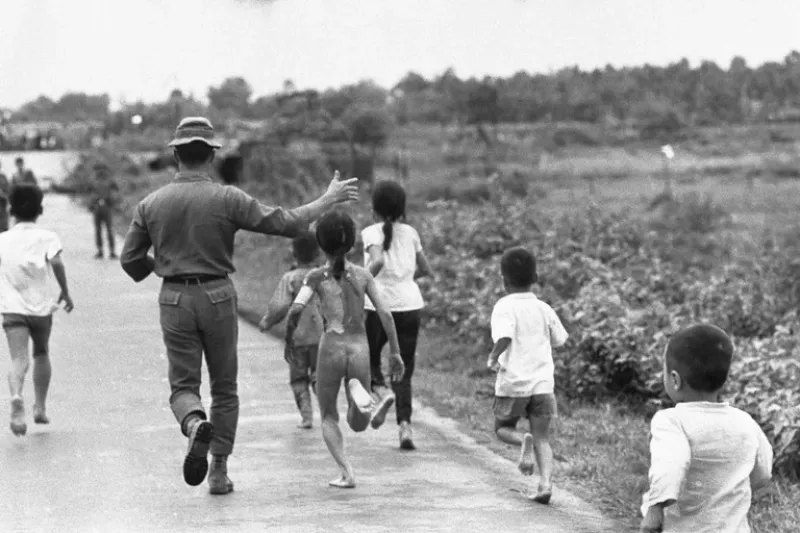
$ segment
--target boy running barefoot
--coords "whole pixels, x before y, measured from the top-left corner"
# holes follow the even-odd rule
[[[540,481],[537,492],[530,498],[539,503],[546,504],[551,500],[552,484],[553,453],[548,439],[551,420],[558,415],[554,390],[554,366],[551,347],[560,347],[566,342],[568,335],[555,312],[548,304],[539,300],[531,291],[531,286],[538,280],[535,257],[524,248],[516,247],[506,251],[501,260],[501,270],[507,295],[497,302],[492,312],[491,327],[494,346],[488,357],[487,367],[497,372],[494,406],[496,434],[501,441],[522,447],[519,468],[523,475],[532,476],[535,464],[539,467]],[[528,418],[531,432],[522,435],[515,429],[520,417]]]
[[[309,386],[315,391],[316,369],[318,346],[323,327],[318,298],[314,297],[300,317],[297,327],[294,331],[291,352],[284,355],[290,369],[290,386],[302,418],[299,428],[308,429],[313,428],[313,409]],[[300,290],[307,274],[316,267],[314,263],[319,254],[318,242],[313,234],[306,232],[292,240],[293,256],[297,264],[283,276],[274,293],[267,312],[259,323],[259,330],[266,332],[286,317],[290,307]]]
[[[649,491],[643,496],[641,532],[750,533],[748,514],[753,493],[771,480],[773,451],[763,431],[748,414],[719,400],[719,394],[728,376],[733,353],[733,343],[724,331],[712,325],[699,324],[679,331],[669,342],[665,352],[663,372],[665,391],[677,405],[656,413],[651,422],[651,465],[649,475]]]
[[[3,326],[7,338],[12,363],[8,378],[11,397],[11,412],[10,429],[16,436],[24,436],[27,431],[24,402],[22,392],[25,377],[29,367],[28,343],[31,339],[33,346],[34,422],[38,424],[49,424],[46,412],[46,399],[51,377],[51,366],[49,356],[49,340],[52,324],[52,314],[58,303],[63,301],[67,312],[72,312],[73,304],[68,291],[64,265],[61,258],[62,246],[59,238],[54,232],[38,227],[36,221],[43,211],[42,207],[43,193],[36,185],[21,184],[13,187],[10,194],[10,215],[16,218],[16,224],[9,230],[0,234],[0,309],[3,315]],[[57,301],[51,294],[49,283],[51,269],[62,291]]]

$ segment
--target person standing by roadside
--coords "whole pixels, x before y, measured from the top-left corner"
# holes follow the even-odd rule
[[[15,163],[17,170],[12,177],[12,187],[18,185],[26,183],[39,186],[37,180],[33,172],[29,169],[25,168],[24,159],[21,157],[16,157]]]
[[[415,229],[404,222],[406,197],[403,187],[395,181],[381,181],[376,184],[372,195],[373,213],[377,222],[361,231],[365,254],[365,266],[374,277],[378,291],[392,315],[399,339],[401,356],[406,370],[402,380],[391,384],[393,391],[388,391],[381,368],[381,352],[389,339],[372,300],[365,301],[366,317],[366,328],[371,360],[371,382],[373,393],[380,397],[393,394],[396,398],[396,417],[399,430],[400,449],[415,450],[411,428],[412,402],[412,390],[411,381],[415,364],[415,355],[420,325],[420,311],[424,305],[423,298],[415,279],[433,275],[422,247],[419,235]],[[372,418],[373,428],[383,423],[383,418]]]
[[[173,148],[179,170],[174,181],[147,196],[136,208],[120,257],[121,266],[134,281],[140,282],[154,272],[164,280],[159,296],[160,321],[167,353],[171,391],[170,405],[183,433],[189,440],[183,467],[184,481],[191,486],[201,485],[207,475],[211,494],[227,494],[234,489],[227,472],[227,459],[233,450],[239,414],[237,341],[238,337],[237,294],[229,275],[235,271],[232,261],[235,233],[241,229],[263,234],[293,237],[308,229],[310,223],[333,206],[358,199],[357,178],[341,181],[336,173],[325,194],[309,204],[290,210],[264,205],[240,189],[213,182],[210,176],[216,149],[220,148],[212,124],[204,117],[188,117],[181,121],[169,146]],[[202,357],[204,353],[209,375],[212,400],[209,421],[200,398]],[[213,457],[210,470],[207,457],[209,450]],[[152,245],[153,256],[147,254]]]
[[[6,176],[0,170],[0,232],[8,231],[9,226],[8,197],[9,199],[10,185]]]
[[[117,258],[115,244],[112,211],[116,204],[116,194],[120,188],[112,177],[110,168],[105,163],[98,163],[94,165],[95,179],[92,183],[90,209],[93,213],[97,251],[95,259],[103,259],[104,255],[102,234],[104,225],[107,233],[109,256],[112,260]]]

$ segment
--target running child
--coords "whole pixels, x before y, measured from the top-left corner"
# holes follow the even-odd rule
[[[533,474],[535,464],[539,468],[540,479],[538,490],[530,498],[538,503],[549,504],[552,493],[553,454],[549,440],[550,424],[557,415],[557,406],[554,391],[554,367],[552,348],[561,346],[567,341],[568,335],[555,312],[548,304],[538,299],[530,289],[538,279],[535,256],[521,246],[506,250],[501,259],[501,272],[507,294],[495,304],[491,318],[491,334],[495,344],[488,357],[487,367],[497,372],[494,403],[495,429],[498,438],[505,443],[521,446],[521,454],[518,467],[521,473],[528,476]],[[528,418],[531,432],[522,434],[515,429],[521,417]]]
[[[771,480],[773,450],[763,431],[748,414],[719,400],[720,392],[728,377],[733,354],[733,343],[724,331],[712,325],[699,324],[681,330],[670,339],[664,354],[663,379],[666,392],[677,405],[656,413],[651,422],[649,490],[643,497],[641,532],[750,533],[748,516],[752,494]]]
[[[392,382],[403,379],[404,367],[392,315],[386,308],[377,290],[374,278],[367,270],[346,260],[345,256],[354,246],[356,234],[355,223],[346,213],[333,211],[320,218],[316,230],[316,239],[328,260],[325,266],[313,270],[306,276],[303,286],[290,309],[286,332],[286,354],[291,357],[294,332],[304,308],[316,294],[319,299],[325,328],[319,343],[316,390],[320,410],[323,438],[330,452],[341,470],[341,476],[329,482],[331,486],[341,488],[355,488],[355,479],[352,465],[345,455],[343,437],[338,424],[339,418],[337,402],[342,379],[346,381],[347,421],[352,431],[363,432],[370,424],[371,419],[385,416],[387,410],[392,406],[394,398],[388,395],[377,402],[368,391],[370,384],[370,368],[369,349],[365,333],[364,300],[366,294],[375,304],[379,316],[388,334],[390,348],[389,365]]]
[[[415,280],[433,274],[422,247],[419,235],[413,227],[405,223],[405,211],[406,197],[403,187],[395,181],[381,181],[376,184],[372,195],[373,217],[377,222],[362,231],[365,266],[374,277],[379,294],[392,315],[398,336],[401,357],[405,366],[405,374],[401,382],[393,383],[391,393],[387,388],[381,368],[381,352],[388,339],[380,318],[376,312],[374,303],[369,299],[365,300],[366,318],[366,329],[370,352],[372,391],[379,397],[394,394],[396,403],[396,417],[399,428],[400,449],[415,450],[411,428],[412,402],[412,388],[411,381],[415,366],[415,355],[420,325],[420,311],[424,306],[423,297]],[[373,427],[379,426],[384,420],[376,417],[372,420]]]
[[[35,222],[42,213],[43,192],[35,185],[21,184],[12,187],[9,197],[10,213],[17,221],[8,231],[0,233],[0,308],[11,357],[11,367],[8,377],[11,400],[10,428],[14,435],[23,436],[27,431],[26,417],[23,396],[23,385],[29,366],[29,339],[33,345],[33,381],[35,400],[33,411],[34,423],[47,425],[49,421],[46,411],[46,400],[51,377],[49,346],[53,312],[63,300],[66,312],[72,312],[73,304],[68,290],[64,264],[61,256],[62,246],[59,238],[54,232],[38,227]],[[51,294],[49,283],[51,270],[62,290],[57,299]]]
[[[318,345],[322,331],[322,319],[320,314],[318,298],[314,297],[301,317],[294,332],[291,354],[286,359],[290,369],[290,386],[302,418],[299,428],[308,429],[313,428],[313,409],[309,386],[315,391],[316,368]],[[296,263],[281,279],[268,306],[268,310],[259,323],[260,330],[264,333],[285,318],[291,305],[298,293],[305,277],[314,267],[319,253],[319,248],[315,236],[307,231],[292,240],[293,256]]]

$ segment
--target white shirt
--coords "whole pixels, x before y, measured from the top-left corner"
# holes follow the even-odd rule
[[[673,499],[677,502],[665,509],[664,531],[692,533],[750,533],[747,517],[751,502],[751,482],[758,484],[771,478],[773,450],[763,431],[747,413],[725,403],[687,402],[656,413],[651,422],[651,465],[649,473],[649,490],[643,497],[642,514],[646,514],[650,506]]]
[[[526,397],[535,394],[546,394],[554,392],[554,364],[552,354],[552,347],[559,347],[566,342],[568,335],[555,312],[547,303],[541,301],[532,292],[510,294],[500,299],[494,306],[491,317],[491,332],[494,343],[503,338],[511,338],[511,344],[499,357],[500,370],[497,375],[494,395],[502,397]]]
[[[57,296],[51,288],[51,260],[63,250],[59,237],[54,232],[42,228],[31,222],[22,222],[16,224],[7,231],[0,234],[0,312],[37,316],[48,316],[52,313],[57,303]]]
[[[368,250],[372,246],[379,246],[383,254],[384,264],[381,270],[375,278],[377,288],[381,298],[391,312],[397,312],[417,310],[424,308],[424,301],[418,285],[414,279],[417,264],[416,259],[417,253],[423,251],[419,235],[413,227],[396,221],[393,225],[393,232],[391,244],[388,251],[383,251],[384,236],[383,231],[383,223],[374,224],[364,229],[361,233],[365,254],[365,268],[369,268],[370,262]],[[367,295],[365,299],[365,309],[375,311],[374,305]]]

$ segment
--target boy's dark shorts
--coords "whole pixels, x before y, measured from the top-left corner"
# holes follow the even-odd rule
[[[49,340],[52,328],[52,315],[46,316],[35,316],[12,313],[3,313],[2,327],[6,332],[16,328],[23,328],[27,329],[33,344],[33,357],[49,356]]]
[[[552,418],[557,417],[557,402],[554,394],[549,393],[547,394],[537,394],[526,397],[501,397],[495,396],[493,408],[495,417],[495,430],[504,427],[515,427],[520,418]]]
[[[312,345],[293,346],[293,356],[299,368],[290,368],[290,382],[308,380],[311,385],[315,387],[316,381],[316,371],[318,352],[318,344]]]

